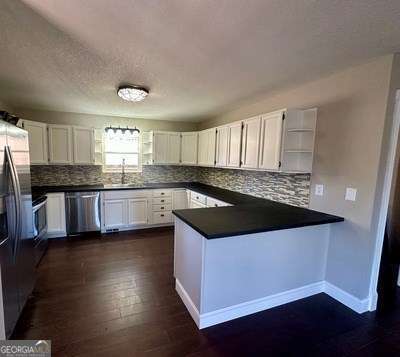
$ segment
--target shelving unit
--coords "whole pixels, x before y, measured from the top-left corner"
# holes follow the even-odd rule
[[[142,135],[142,164],[145,165],[149,165],[153,164],[153,133],[154,132],[151,131],[147,132],[143,132]]]
[[[281,169],[285,172],[311,173],[312,169],[316,125],[317,113],[317,108],[306,110],[286,110],[282,139],[282,146],[281,159],[282,165]]]
[[[103,163],[103,129],[95,129],[95,165],[102,165]]]

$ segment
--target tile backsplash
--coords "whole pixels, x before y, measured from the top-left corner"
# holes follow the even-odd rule
[[[282,202],[298,206],[307,207],[309,203],[310,185],[310,174],[289,174],[269,172],[229,169],[207,168],[199,168],[198,181],[215,186],[268,199],[275,201]]]
[[[101,166],[59,165],[33,165],[31,168],[31,178],[33,186],[54,185],[85,185],[106,184],[121,183],[121,173],[104,173]],[[125,180],[127,184],[135,184],[139,185],[147,183],[170,182],[174,182],[197,181],[197,167],[181,166],[143,166],[143,171],[140,173],[126,173]]]
[[[143,166],[143,171],[139,173],[126,173],[126,183],[139,185],[147,183],[196,181],[248,194],[298,206],[307,207],[309,203],[310,185],[310,174],[288,174],[256,171],[210,168],[183,166]],[[101,166],[87,166],[40,165],[31,167],[32,186],[55,185],[87,185],[121,183],[121,173],[104,173]]]

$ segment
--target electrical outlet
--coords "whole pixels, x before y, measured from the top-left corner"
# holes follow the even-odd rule
[[[321,184],[316,184],[315,187],[315,195],[322,196],[323,196],[324,190],[324,186]]]
[[[355,201],[356,199],[357,189],[355,188],[346,188],[345,199],[346,200],[351,201]]]

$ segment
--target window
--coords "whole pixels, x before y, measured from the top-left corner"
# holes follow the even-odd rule
[[[140,138],[139,133],[135,132],[132,133],[128,130],[124,131],[118,130],[115,132],[112,130],[108,130],[104,136],[105,137],[104,141],[105,145],[104,150],[104,171],[113,172],[120,172],[124,163],[125,165],[125,172],[131,172],[140,171],[141,168],[140,163]]]

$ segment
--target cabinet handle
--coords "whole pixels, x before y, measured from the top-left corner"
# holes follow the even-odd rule
[[[164,195],[166,193],[162,192],[161,191],[161,195]]]
[[[164,210],[164,207],[161,207],[162,210]]]
[[[164,200],[159,200],[163,203],[166,201]]]
[[[159,215],[162,217],[164,217],[164,214]]]

